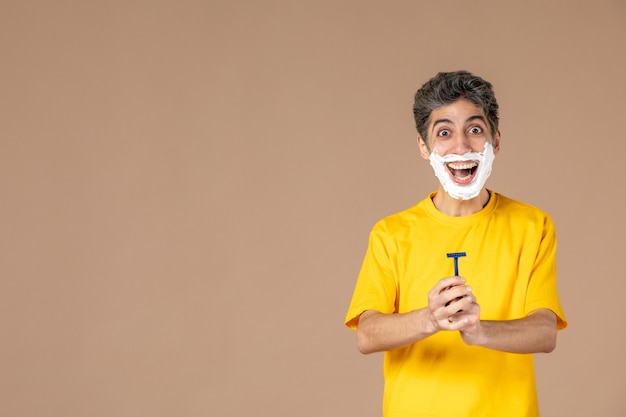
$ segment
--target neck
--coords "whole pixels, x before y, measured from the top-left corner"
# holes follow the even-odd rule
[[[483,188],[477,197],[469,200],[459,200],[451,197],[440,184],[437,194],[433,198],[433,203],[438,210],[444,214],[457,217],[470,215],[479,212],[488,202],[490,198],[490,192],[485,188]]]

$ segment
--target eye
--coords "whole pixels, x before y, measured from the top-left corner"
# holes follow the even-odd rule
[[[437,136],[442,137],[446,137],[450,135],[450,131],[446,129],[443,129],[438,132]]]
[[[478,126],[474,126],[469,129],[469,132],[473,134],[480,134],[484,131],[483,130],[482,128]]]

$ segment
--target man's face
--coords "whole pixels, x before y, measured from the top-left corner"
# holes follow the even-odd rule
[[[472,152],[479,153],[484,152],[486,143],[491,143],[494,147],[494,153],[498,153],[499,147],[500,134],[498,131],[494,142],[487,119],[482,109],[468,101],[462,99],[432,111],[428,128],[428,147],[424,139],[418,137],[421,155],[425,160],[430,160],[430,153],[433,151],[440,156],[444,157],[451,154],[462,155]],[[445,164],[446,170],[453,182],[461,186],[470,184],[476,175],[479,161],[469,159],[449,162]]]

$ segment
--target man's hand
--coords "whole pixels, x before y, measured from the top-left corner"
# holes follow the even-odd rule
[[[360,315],[357,330],[357,344],[359,351],[365,354],[382,351],[391,350],[417,342],[442,330],[459,330],[465,322],[453,320],[471,306],[474,300],[470,287],[466,286],[464,278],[456,276],[442,279],[428,294],[428,306],[401,314],[384,314],[375,310],[366,310]]]
[[[471,287],[465,285],[466,280],[458,276],[441,279],[428,294],[428,314],[432,328],[430,332],[435,333],[441,330],[459,330],[475,319],[475,315],[479,322],[479,308],[475,301]]]
[[[472,295],[473,301],[462,311],[452,315],[449,319],[452,322],[459,325],[458,329],[464,342],[469,345],[484,345],[487,341],[483,323],[480,319],[480,307],[474,295]]]
[[[475,299],[466,309],[450,316],[450,321],[459,325],[458,329],[463,340],[467,344],[514,353],[527,353],[550,352],[555,348],[557,331],[556,316],[552,311],[545,309],[540,309],[533,311],[521,319],[500,321],[480,320],[480,308]]]

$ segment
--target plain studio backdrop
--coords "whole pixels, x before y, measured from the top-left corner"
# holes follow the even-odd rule
[[[342,324],[374,221],[415,204],[438,186],[430,166],[418,156],[411,110],[414,91],[437,71],[467,69],[493,82],[501,109],[502,144],[488,188],[547,210],[554,218],[559,239],[558,285],[570,327],[560,333],[556,352],[536,356],[538,387],[543,417],[624,416],[625,326],[624,322],[625,146],[626,4],[622,1],[203,1],[199,0],[55,1],[0,1],[0,159],[0,331],[0,415],[16,417],[255,416],[380,416],[383,354],[363,356],[356,351],[355,334]]]

